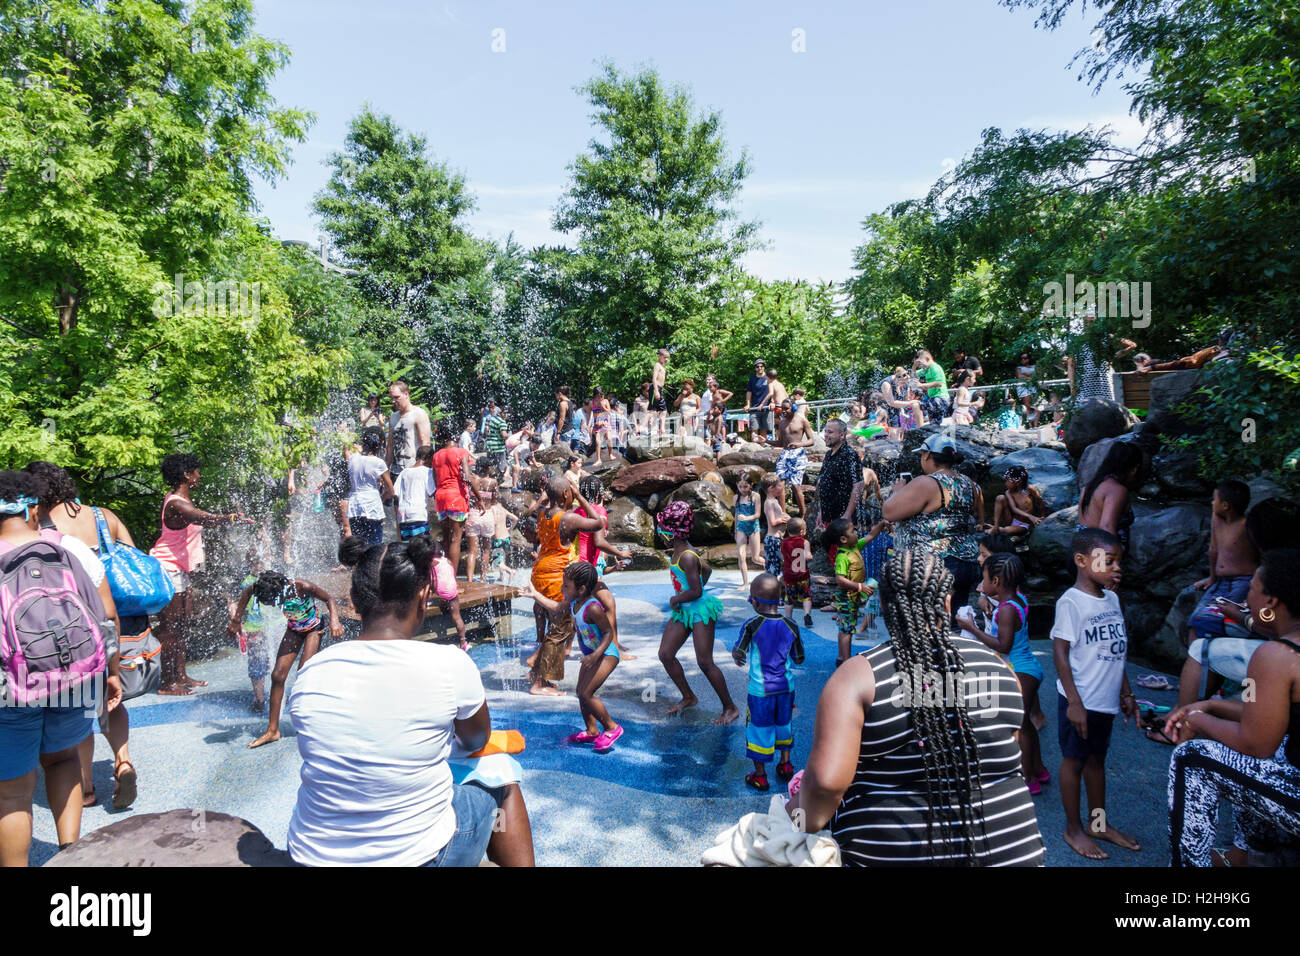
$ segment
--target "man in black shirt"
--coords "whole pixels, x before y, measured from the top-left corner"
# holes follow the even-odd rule
[[[754,362],[754,375],[749,378],[747,386],[745,411],[751,413],[751,425],[755,441],[760,433],[767,436],[771,429],[771,410],[767,407],[761,407],[768,395],[769,387],[765,364],[761,359]]]
[[[824,428],[824,435],[828,448],[817,483],[818,509],[817,528],[822,529],[830,521],[840,518],[852,520],[863,489],[863,468],[861,460],[855,451],[847,443],[847,426],[837,418],[832,418]]]

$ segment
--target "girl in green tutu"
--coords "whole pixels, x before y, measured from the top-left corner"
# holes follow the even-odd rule
[[[704,585],[712,570],[691,545],[689,539],[694,523],[693,512],[685,502],[671,502],[658,514],[657,521],[659,533],[671,541],[673,550],[670,571],[674,592],[669,602],[670,609],[659,649],[659,658],[669,676],[682,695],[682,699],[668,710],[670,716],[698,704],[676,655],[690,635],[693,640],[697,664],[719,697],[723,710],[713,724],[726,724],[738,719],[739,712],[729,693],[724,676],[713,660],[715,624],[722,612],[722,604],[716,596],[704,593]]]

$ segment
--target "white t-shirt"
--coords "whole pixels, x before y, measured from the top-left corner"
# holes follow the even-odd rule
[[[1070,643],[1069,662],[1076,687],[1086,710],[1110,714],[1118,713],[1126,658],[1127,636],[1123,615],[1118,596],[1112,591],[1104,591],[1100,599],[1090,595],[1073,586],[1058,599],[1051,637]],[[1062,683],[1058,678],[1057,689],[1061,695],[1066,694]]]
[[[354,453],[348,460],[348,471],[351,491],[348,500],[348,517],[359,517],[382,521],[385,516],[382,497],[379,488],[379,478],[389,470],[384,460],[374,456]]]
[[[428,501],[432,471],[428,466],[415,466],[403,470],[394,485],[398,498],[398,517],[400,522],[428,521]]]
[[[457,647],[410,640],[354,640],[330,646],[301,667],[285,708],[295,727],[302,764],[299,790],[288,831],[288,849],[295,862],[308,865],[366,865],[419,866],[433,859],[454,835],[456,823],[452,806],[453,780],[447,763],[454,737],[454,720],[470,718],[486,701],[480,674],[468,656]]]
[[[459,446],[465,450],[473,452],[474,444],[474,437],[472,432],[468,430],[463,430],[460,436]]]
[[[62,547],[78,561],[94,586],[98,588],[106,576],[106,570],[102,561],[91,548],[79,539],[71,535],[63,534],[58,544]]]
[[[402,469],[415,465],[418,442],[417,423],[422,423],[427,434],[429,422],[427,413],[420,406],[412,405],[405,414],[395,411],[390,415],[389,427],[392,433],[392,452],[394,464]]]

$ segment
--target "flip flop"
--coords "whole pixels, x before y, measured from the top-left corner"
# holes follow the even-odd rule
[[[1176,689],[1176,685],[1170,682],[1166,676],[1161,674],[1147,674],[1140,677],[1134,682],[1139,686],[1145,689],[1154,690],[1171,690]]]
[[[135,802],[137,795],[137,776],[134,766],[129,762],[125,760],[118,764],[115,773],[115,784],[113,798],[113,809],[118,810],[124,810],[128,808]]]
[[[1153,742],[1160,743],[1169,746],[1176,746],[1176,742],[1167,736],[1161,727],[1157,726],[1147,726],[1145,729],[1145,737]]]

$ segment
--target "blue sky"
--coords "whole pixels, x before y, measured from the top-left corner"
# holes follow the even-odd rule
[[[751,253],[745,265],[763,278],[845,279],[865,216],[901,199],[922,195],[944,168],[974,148],[984,127],[1074,128],[1089,123],[1112,125],[1128,143],[1141,132],[1118,83],[1094,95],[1067,64],[1090,40],[1091,21],[1074,12],[1054,34],[1035,28],[1033,11],[1009,11],[992,0],[917,0],[816,3],[589,0],[585,2],[466,2],[462,0],[257,0],[258,31],[290,45],[293,58],[272,87],[280,104],[313,110],[319,117],[285,178],[256,189],[263,211],[281,238],[316,241],[319,231],[310,212],[311,197],[326,181],[325,157],[341,147],[349,118],[367,103],[428,138],[432,155],[464,173],[479,205],[469,224],[476,233],[501,239],[511,231],[524,246],[563,241],[550,228],[551,211],[568,178],[566,167],[593,137],[586,102],[574,91],[605,57],[628,69],[644,64],[692,90],[697,106],[720,110],[732,152],[747,148],[754,168],[739,200],[742,216],[760,220],[767,249]],[[794,52],[795,30],[803,31],[805,52]]]

